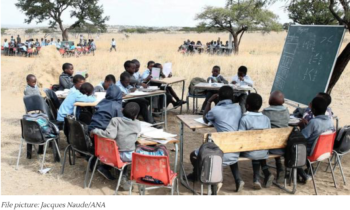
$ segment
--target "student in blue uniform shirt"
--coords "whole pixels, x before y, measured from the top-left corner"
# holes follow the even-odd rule
[[[151,115],[148,106],[149,108],[149,102],[144,98],[138,98],[140,99],[136,99],[130,100],[126,103],[131,102],[136,102],[140,107],[140,114],[146,122],[153,124],[156,123]],[[137,89],[130,85],[130,74],[127,72],[125,72],[120,75],[120,81],[118,81],[116,85],[118,86],[123,93],[124,96],[135,91]]]
[[[239,131],[255,130],[270,129],[271,127],[271,123],[268,117],[259,112],[262,105],[262,98],[259,94],[253,93],[247,97],[246,102],[246,107],[247,111],[241,119],[239,126]],[[258,151],[241,152],[241,156],[248,158],[252,160],[253,170],[253,188],[257,190],[261,189],[261,185],[259,179],[260,166],[261,166],[265,177],[264,180],[264,184],[266,188],[270,187],[275,177],[269,172],[266,160],[268,157],[268,150],[256,150]]]
[[[247,75],[247,71],[248,71],[247,67],[243,66],[239,67],[237,75],[235,75],[232,79],[232,84],[240,86],[249,86],[253,87],[254,83],[251,78]],[[241,92],[235,93],[235,101],[239,103],[241,107],[242,111],[242,113],[245,113],[246,109],[245,106],[245,102],[248,95],[248,91],[244,91],[246,92]]]
[[[57,121],[63,122],[65,117],[68,115],[72,115],[74,111],[74,103],[79,102],[92,102],[96,101],[96,97],[92,96],[94,88],[93,87],[90,83],[86,83],[82,84],[79,90],[74,91],[70,91],[68,95],[61,105],[58,111]]]
[[[215,94],[209,99],[204,112],[203,119],[207,124],[209,122],[213,124],[217,132],[224,132],[237,131],[239,126],[240,119],[242,114],[240,108],[238,104],[233,104],[232,100],[233,98],[233,89],[228,86],[222,86],[217,94]],[[238,165],[238,161],[240,153],[237,153],[225,153],[223,157],[223,166],[230,166],[231,171],[234,177],[236,185],[236,192],[243,190],[244,183],[241,178],[239,172]],[[190,158],[191,162],[194,167],[196,166],[196,161],[198,153],[198,149],[191,153]],[[195,167],[192,174],[188,175],[188,179],[194,180],[197,176]],[[215,107],[211,108],[211,102],[217,99],[219,99],[218,103]],[[219,183],[219,190],[221,186]]]
[[[135,63],[136,67],[135,65],[135,73],[133,75],[136,80],[140,82],[142,82],[142,78],[139,69],[140,71],[140,63],[137,59],[133,59],[132,62]]]

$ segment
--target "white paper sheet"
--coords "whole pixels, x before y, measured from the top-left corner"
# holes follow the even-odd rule
[[[163,73],[167,78],[170,74],[171,72],[172,74],[172,63],[165,63],[163,66]]]
[[[159,80],[160,78],[160,68],[152,68],[152,75],[151,73],[152,79]]]
[[[136,91],[132,93],[127,94],[133,96],[143,95],[147,95],[148,93],[140,91]]]
[[[204,118],[198,118],[194,120],[197,122],[208,126],[212,126],[212,123],[208,122],[210,123],[205,123],[203,119]]]
[[[101,100],[105,99],[106,93],[104,92],[96,92],[95,95],[97,103],[98,102],[103,101]]]
[[[162,130],[157,129],[157,130],[149,132],[142,134],[142,136],[146,138],[159,139],[157,140],[161,139],[165,140],[169,138],[174,138],[178,135],[174,134],[172,134],[165,132]]]

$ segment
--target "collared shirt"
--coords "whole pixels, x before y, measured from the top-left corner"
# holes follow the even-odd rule
[[[74,92],[78,90],[76,89],[74,85],[71,89],[70,87],[70,92]]]
[[[270,119],[266,116],[261,113],[251,112],[247,111],[243,116],[241,119],[240,123],[239,128],[240,131],[251,130],[270,129],[271,127]]]
[[[208,77],[207,82],[211,81],[213,83],[221,83],[228,84],[228,82],[223,76],[219,75],[216,77],[212,76]]]
[[[42,41],[41,44],[42,47],[46,46],[46,42],[44,41]]]
[[[245,81],[241,81],[238,76],[239,75],[235,75],[232,79],[232,82],[235,81],[237,85],[241,86],[245,85],[252,86],[254,85],[254,83],[248,75],[244,76],[243,79]]]
[[[147,69],[143,72],[142,76],[142,80],[144,80],[150,75],[151,71],[152,70]]]
[[[222,100],[213,108],[208,112],[206,116],[205,116],[207,120],[213,124],[217,131],[217,132],[221,132],[236,131],[238,130],[239,123],[242,115],[240,106],[238,104],[234,104],[233,105],[232,100]]]
[[[111,45],[114,46],[116,46],[116,41],[112,41]]]
[[[305,111],[304,116],[303,114],[303,118],[307,120],[308,121],[309,121],[315,117],[311,110],[312,109],[308,107]],[[325,114],[326,116],[330,117],[331,120],[333,120],[333,113],[330,107],[328,107]]]
[[[38,88],[36,84],[35,87],[30,87],[32,86],[27,85],[24,91],[24,95],[26,96],[27,95],[41,95],[39,88]]]
[[[8,42],[4,42],[3,48],[4,47],[5,48],[9,48],[9,46]]]
[[[92,102],[96,101],[96,98],[93,96],[88,96],[83,94],[79,91],[73,91],[70,91],[68,95],[61,105],[58,111],[58,113],[57,120],[62,122],[67,115],[69,115],[73,114],[74,108],[74,103],[79,102]]]
[[[122,92],[127,95],[128,94],[130,93],[130,89],[132,88],[134,88],[130,85],[126,87],[125,88],[119,80],[116,85],[118,86],[116,87],[119,87]]]
[[[138,89],[141,85],[141,81],[135,77],[135,74],[131,75],[129,72],[125,71],[123,72],[129,74],[130,78],[130,85],[133,86],[137,87]]]
[[[97,85],[94,89],[95,92],[106,92],[106,90],[105,90],[103,85],[104,83],[105,82],[101,82],[101,83]]]
[[[314,145],[314,144],[320,135],[325,132],[330,131],[335,131],[333,122],[332,121],[329,117],[330,116],[323,115],[319,115],[312,119],[308,124],[301,132],[306,139],[307,139],[307,146],[308,154],[310,155],[313,149]]]
[[[140,72],[135,72],[133,75],[135,79],[137,79],[139,82],[141,79],[141,77]]]
[[[270,106],[264,109],[262,113],[268,117],[270,120],[272,129],[273,128],[280,128],[287,127],[289,126],[289,122],[290,116],[288,108],[282,105],[278,105],[280,106]]]

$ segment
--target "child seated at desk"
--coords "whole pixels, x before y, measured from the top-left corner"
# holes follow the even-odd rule
[[[167,102],[167,107],[170,103],[174,106],[173,107],[179,106],[183,104],[185,104],[187,103],[183,101],[179,99],[179,98],[171,86],[167,85],[165,89],[165,86],[158,83],[152,83],[152,85],[154,85],[159,86],[161,90],[165,90],[166,90]],[[156,63],[155,65],[154,63],[154,68],[159,68],[160,70],[160,77],[164,79],[166,77],[163,73],[163,67],[160,63]],[[162,96],[160,96],[159,99],[159,107],[157,108],[161,109],[163,106],[163,101],[164,101]],[[171,78],[172,76],[171,72],[168,76],[168,78]]]
[[[25,87],[24,94],[25,96],[30,95],[41,95],[40,90],[37,85],[37,80],[35,76],[36,75],[30,74],[26,77],[27,84],[26,89]]]
[[[275,91],[271,93],[269,100],[269,104],[270,106],[264,109],[262,113],[270,119],[271,124],[271,128],[282,128],[287,127],[289,126],[289,122],[290,116],[289,111],[287,107],[283,106],[284,102],[284,94],[279,91]],[[276,163],[277,177],[276,176],[277,182],[282,183],[284,180],[284,171],[283,166],[281,162],[281,157],[276,157],[278,158],[275,158]],[[280,155],[284,155],[284,149],[274,149],[269,151],[270,154]]]
[[[262,105],[262,98],[259,94],[253,93],[247,97],[245,107],[246,105],[247,112],[243,116],[240,121],[239,127],[239,131],[254,130],[271,129],[271,123],[269,118],[258,111]],[[268,157],[268,150],[258,150],[256,151],[242,152],[241,156],[248,158],[252,160],[253,170],[253,188],[257,190],[261,189],[261,185],[259,179],[260,166],[261,166],[264,174],[264,184],[266,188],[270,187],[275,177],[269,172],[266,160]]]
[[[320,97],[324,99],[327,103],[327,109],[325,115],[329,116],[331,119],[332,121],[333,119],[333,113],[330,107],[329,107],[332,101],[332,99],[330,95],[329,94],[320,92],[316,97]],[[312,119],[315,118],[315,117],[311,109],[311,103],[307,109],[306,109],[304,114],[303,115],[304,123],[308,124],[307,123]]]
[[[133,75],[136,80],[140,82],[142,82],[142,80],[141,75],[139,69],[140,71],[140,63],[137,59],[133,59],[132,61],[135,65],[135,73]]]
[[[220,70],[221,70],[219,66],[214,66],[212,70],[212,76],[208,77],[207,82],[214,83],[221,83],[228,84],[228,81],[221,75],[220,74]],[[202,109],[201,109],[203,112],[206,106],[208,101],[212,96],[213,95],[218,93],[218,91],[214,90],[207,90],[205,91],[206,95],[206,98],[202,106]],[[215,101],[214,99],[215,104],[219,103],[217,98]]]
[[[136,102],[140,107],[140,113],[144,120],[145,121],[152,124],[155,123],[153,117],[152,117],[148,108],[149,106],[149,102],[144,98],[137,98],[139,99],[134,99],[127,102],[128,103],[132,102]],[[137,89],[130,85],[130,74],[127,72],[125,72],[120,75],[120,81],[118,81],[116,85],[119,87],[122,92],[123,96],[125,96],[130,93],[134,92]]]
[[[124,64],[125,72],[123,72],[129,74],[130,80],[130,85],[134,87],[134,88],[138,88],[142,86],[142,87],[147,88],[147,85],[142,82],[134,76],[136,69],[136,64],[134,62],[130,61],[126,61]]]
[[[93,87],[90,83],[83,83],[80,88],[80,89],[74,91],[70,91],[68,95],[61,105],[58,111],[57,120],[61,122],[63,122],[65,117],[68,115],[72,115],[74,111],[74,104],[77,102],[92,102],[96,101],[96,97],[92,96],[94,88]]]
[[[73,87],[73,77],[74,69],[73,65],[69,63],[64,63],[62,67],[63,73],[60,75],[59,80],[59,90],[69,89]]]
[[[203,119],[206,123],[211,122],[214,126],[217,132],[224,132],[237,131],[239,126],[239,122],[241,118],[242,114],[240,108],[238,104],[233,104],[232,100],[233,96],[233,89],[228,86],[224,86],[220,88],[220,89],[218,94],[215,94],[209,99],[204,112]],[[234,177],[236,185],[236,192],[242,191],[244,184],[241,178],[239,172],[238,165],[238,161],[240,153],[225,153],[223,157],[223,166],[230,166],[230,168]],[[191,153],[190,158],[192,165],[196,168],[196,161],[198,153],[198,149]],[[195,180],[198,176],[196,173],[198,169],[194,168],[193,173],[188,175],[188,180]],[[218,98],[219,100],[218,104],[215,107],[211,109],[211,103]],[[220,188],[222,184],[219,183],[218,192]]]
[[[116,84],[116,80],[114,76],[115,75],[110,74],[106,76],[104,82],[102,82],[99,84],[94,88],[94,92],[106,92],[109,87]]]
[[[121,160],[124,162],[132,162],[132,154],[135,150],[135,144],[137,140],[138,135],[141,131],[141,124],[137,119],[138,113],[139,115],[140,108],[138,104],[134,102],[130,102],[124,107],[123,112],[124,117],[116,117],[112,119],[105,130],[95,128],[97,129],[92,130],[90,135],[92,138],[94,133],[95,134],[102,137],[116,140],[120,155]],[[123,175],[121,185],[124,190],[129,190],[129,185],[128,187],[127,179],[125,175]]]
[[[312,100],[311,105],[311,110],[313,114],[315,117],[308,122],[309,123],[304,125],[303,120],[299,125],[302,130],[301,132],[306,139],[307,141],[307,154],[308,156],[312,155],[313,149],[316,144],[317,140],[321,134],[325,132],[330,131],[334,132],[335,130],[333,123],[331,118],[325,114],[327,110],[328,104],[329,106],[329,101],[327,101],[322,97],[316,97]],[[298,176],[301,177],[303,182],[306,183],[311,179],[309,175],[305,173],[305,171],[301,169],[303,168],[298,168]],[[311,165],[307,165],[308,169]]]
[[[232,84],[234,84],[240,86],[246,85],[251,87],[255,84],[247,74],[248,69],[244,66],[240,66],[242,67],[239,67],[237,75],[235,75],[232,79]],[[242,111],[242,113],[245,113],[246,111],[245,103],[248,95],[248,93],[246,90],[244,93],[240,92],[237,92],[233,95],[235,95],[235,101],[239,103],[241,107]]]

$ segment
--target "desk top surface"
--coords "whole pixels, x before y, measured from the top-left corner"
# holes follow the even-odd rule
[[[177,115],[177,118],[187,126],[188,128],[193,129],[207,128],[211,128],[211,126],[205,125],[194,120],[203,117],[200,115]]]
[[[152,79],[151,82],[163,84],[172,84],[184,81],[185,79],[186,78],[178,77],[173,77],[169,78],[165,78],[160,80],[156,80]]]

